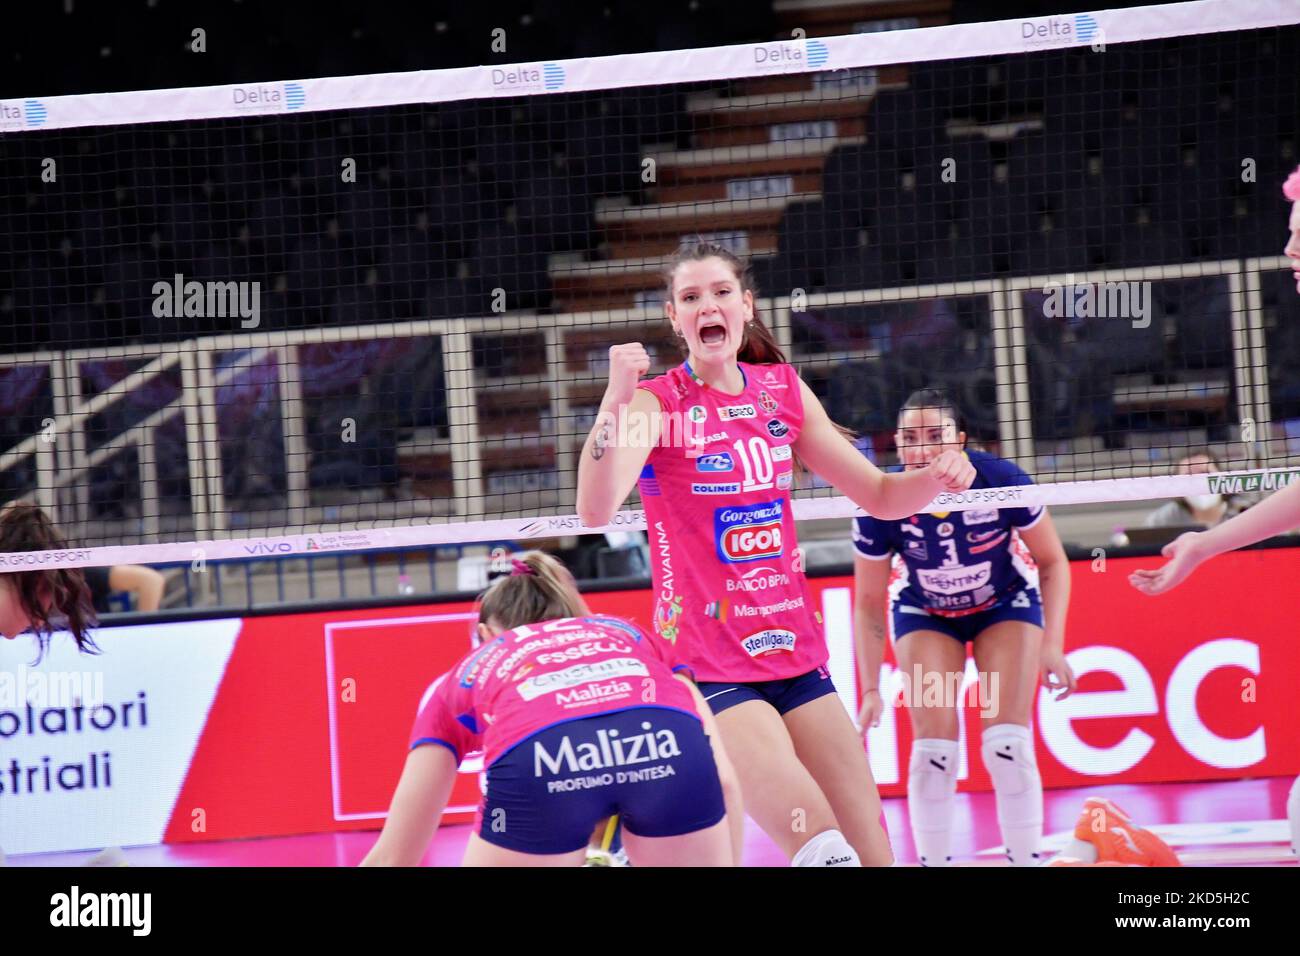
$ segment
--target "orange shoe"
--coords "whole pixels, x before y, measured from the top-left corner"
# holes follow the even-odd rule
[[[1125,812],[1107,798],[1090,797],[1085,800],[1084,807],[1074,830],[1075,839],[1092,845],[1097,850],[1097,864],[1109,863],[1155,867],[1181,866],[1181,862],[1171,848],[1155,834],[1134,824]]]

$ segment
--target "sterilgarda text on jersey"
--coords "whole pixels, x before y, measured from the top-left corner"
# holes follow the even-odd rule
[[[549,753],[541,741],[534,741],[534,757],[535,777],[542,777],[545,771],[551,775],[607,769],[651,762],[681,755],[681,751],[673,731],[666,729],[655,731],[649,721],[643,721],[640,726],[645,733],[622,738],[614,728],[597,730],[595,742],[588,741],[575,744],[568,734],[563,737],[555,754]]]

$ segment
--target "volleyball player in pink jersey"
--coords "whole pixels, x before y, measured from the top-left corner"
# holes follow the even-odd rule
[[[61,628],[68,630],[80,652],[92,654],[99,653],[90,631],[94,615],[89,591],[80,568],[38,569],[19,558],[8,560],[0,569],[0,639],[14,640],[24,633],[32,633],[37,645],[37,663],[43,656],[52,633]],[[57,550],[67,549],[66,542],[46,513],[36,505],[10,503],[0,510],[0,553]],[[4,866],[5,854],[0,847],[0,866]]]
[[[708,708],[670,645],[651,639],[626,620],[590,615],[568,571],[553,557],[534,551],[514,559],[514,573],[493,582],[482,598],[477,632],[483,643],[428,688],[413,725],[409,752],[382,834],[362,865],[416,865],[426,850],[451,793],[460,762],[471,751],[483,750],[487,783],[463,864],[502,866],[582,866],[590,836],[597,823],[617,812],[622,822],[624,848],[637,865],[731,865],[739,858],[729,825],[739,834],[744,821],[738,789]]]
[[[651,364],[639,342],[612,347],[609,384],[580,462],[577,509],[586,526],[606,525],[638,481],[649,527],[656,631],[689,664],[716,717],[751,816],[796,865],[890,865],[893,856],[881,822],[880,802],[861,741],[828,676],[826,637],[804,579],[790,499],[795,457],[875,516],[903,518],[923,509],[938,493],[969,488],[975,471],[961,455],[945,452],[923,470],[885,476],[847,441],[791,366],[755,312],[754,286],[747,266],[722,246],[704,242],[678,253],[667,272],[667,315],[688,354],[688,361],[657,379],[638,383]]]
[[[1158,595],[1175,587],[1188,577],[1201,563],[1219,554],[1249,545],[1286,532],[1300,525],[1300,482],[1293,482],[1257,505],[1207,531],[1185,533],[1163,548],[1162,554],[1169,559],[1165,565],[1156,570],[1137,570],[1129,578],[1133,586],[1147,595]],[[1292,260],[1297,293],[1300,294],[1300,165],[1290,175],[1283,185],[1284,196],[1293,203],[1288,225],[1289,239],[1283,253]],[[1291,789],[1287,807],[1293,852],[1300,856],[1300,777]]]
[[[42,658],[52,632],[66,627],[81,653],[98,653],[89,629],[95,620],[89,590],[80,569],[41,569],[23,564],[21,559],[12,559],[0,571],[0,638],[13,639],[30,630],[37,643],[37,659]],[[27,504],[9,504],[0,510],[0,553],[67,549],[66,542],[46,513],[38,506]]]

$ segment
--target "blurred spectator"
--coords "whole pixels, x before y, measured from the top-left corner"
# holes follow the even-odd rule
[[[109,567],[90,567],[83,569],[86,582],[90,589],[94,610],[99,613],[106,613],[114,610],[110,603],[111,596],[117,592],[126,592],[135,596],[135,610],[141,612],[155,611],[159,608],[165,588],[165,580],[162,574],[149,567],[136,565],[121,565]]]
[[[1205,494],[1186,497],[1172,500],[1149,513],[1144,521],[1145,527],[1186,527],[1200,524],[1207,528],[1215,526],[1248,508],[1254,501],[1247,496],[1214,494]],[[1224,471],[1223,465],[1209,449],[1199,449],[1185,455],[1177,462],[1176,473],[1180,475],[1209,474]]]

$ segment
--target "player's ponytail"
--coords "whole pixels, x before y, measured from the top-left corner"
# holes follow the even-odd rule
[[[741,346],[738,352],[738,360],[750,364],[787,364],[787,359],[774,337],[761,318],[756,314],[752,321],[746,324]]]
[[[64,627],[70,632],[80,651],[95,654],[98,650],[91,637],[89,628],[95,619],[89,590],[81,570],[74,568],[51,568],[39,570],[19,570],[3,575],[13,592],[13,596],[29,620],[38,645],[38,662],[42,658],[54,631]],[[10,504],[0,511],[0,553],[60,550],[67,548],[67,543],[45,512],[37,506],[29,504]]]
[[[512,556],[510,573],[494,580],[481,597],[479,603],[479,620],[484,623],[491,621],[504,630],[510,630],[521,625],[562,618],[587,616],[590,612],[578,590],[573,576],[562,563],[550,555],[535,550]]]

